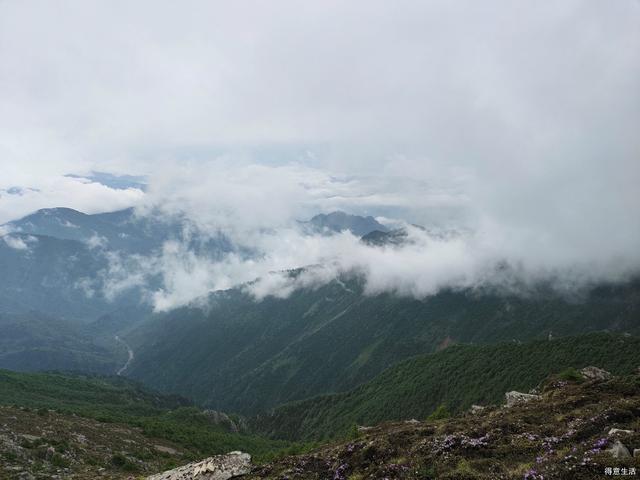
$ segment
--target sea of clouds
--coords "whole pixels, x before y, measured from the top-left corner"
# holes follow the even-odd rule
[[[367,293],[389,291],[421,298],[445,287],[470,288],[480,285],[524,286],[552,280],[559,290],[573,290],[604,281],[624,281],[640,270],[640,136],[636,133],[640,124],[640,2],[632,1],[567,0],[556,2],[490,0],[309,2],[191,2],[160,5],[145,0],[115,7],[109,1],[34,4],[0,1],[0,223],[44,207],[67,206],[91,213],[135,206],[140,215],[187,216],[200,236],[228,236],[239,250],[215,259],[189,248],[192,231],[167,243],[161,252],[147,258],[113,256],[104,278],[113,296],[124,286],[162,278],[162,287],[151,287],[147,296],[159,311],[190,302],[212,290],[240,285],[260,277],[250,288],[257,299],[269,295],[287,296],[299,285],[315,285],[352,271],[365,276]],[[416,228],[404,247],[373,248],[347,233],[333,236],[305,235],[295,222],[336,210],[384,217],[386,221],[465,231],[464,235],[438,239]],[[147,176],[147,188],[113,188],[85,177],[91,171]],[[272,272],[319,264],[297,280]]]

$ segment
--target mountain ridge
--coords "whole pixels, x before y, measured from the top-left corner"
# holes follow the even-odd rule
[[[574,302],[558,297],[526,298],[488,293],[444,291],[423,300],[399,297],[391,294],[364,296],[362,280],[347,277],[313,289],[300,289],[286,299],[268,297],[258,302],[240,288],[213,294],[204,308],[185,307],[160,315],[138,325],[125,338],[137,353],[127,374],[163,391],[180,391],[215,409],[250,414],[279,404],[311,397],[323,393],[346,391],[368,380],[395,363],[411,356],[435,351],[446,343],[493,343],[515,339],[521,341],[558,336],[607,330],[640,334],[640,323],[637,315],[639,282],[593,290],[583,302]]]
[[[345,231],[349,231],[354,235],[361,237],[377,230],[385,232],[389,229],[381,224],[373,216],[363,216],[348,214],[341,211],[334,211],[328,214],[317,214],[308,221],[297,222],[311,233],[329,234],[338,233]]]

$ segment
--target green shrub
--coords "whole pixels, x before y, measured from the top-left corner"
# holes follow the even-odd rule
[[[57,453],[54,453],[51,459],[51,464],[57,467],[62,468],[67,468],[71,465],[70,464],[69,460]]]
[[[128,458],[124,455],[118,453],[113,455],[111,459],[111,463],[116,467],[125,471],[135,471],[139,468]]]
[[[347,434],[347,440],[355,440],[361,437],[362,433],[358,430],[358,427],[356,423],[353,423],[349,429],[349,430]]]
[[[427,418],[428,421],[440,420],[448,418],[451,416],[451,413],[445,404],[440,404]]]
[[[584,381],[584,377],[579,371],[572,367],[569,367],[558,374],[558,378],[562,380],[575,382],[580,383]]]
[[[126,457],[120,454],[114,454],[111,459],[111,463],[116,467],[120,467],[124,466],[127,461]]]

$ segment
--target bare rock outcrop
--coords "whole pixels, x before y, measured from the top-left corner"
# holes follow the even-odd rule
[[[243,418],[238,418],[234,419],[229,416],[226,413],[214,410],[204,410],[203,413],[213,424],[218,425],[223,427],[232,433],[242,433],[247,431],[248,429],[246,422]]]
[[[198,462],[194,462],[177,468],[147,477],[147,480],[225,480],[248,474],[251,470],[251,456],[246,453],[236,451],[223,455],[213,456]]]
[[[589,366],[580,370],[580,372],[586,379],[594,381],[602,381],[611,378],[611,373],[603,369],[593,366]]]
[[[529,394],[515,391],[511,391],[506,393],[505,392],[506,406],[511,407],[515,405],[529,402],[533,400],[537,400],[541,398],[540,395],[533,394]]]
[[[630,458],[631,454],[626,446],[620,441],[616,440],[612,446],[607,450],[613,457],[618,459],[623,458]]]

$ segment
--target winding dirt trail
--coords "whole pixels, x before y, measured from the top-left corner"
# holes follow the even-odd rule
[[[114,336],[115,340],[120,343],[124,345],[128,352],[128,358],[126,362],[116,373],[116,375],[121,376],[126,370],[135,357],[134,352],[128,344],[117,335]]]

